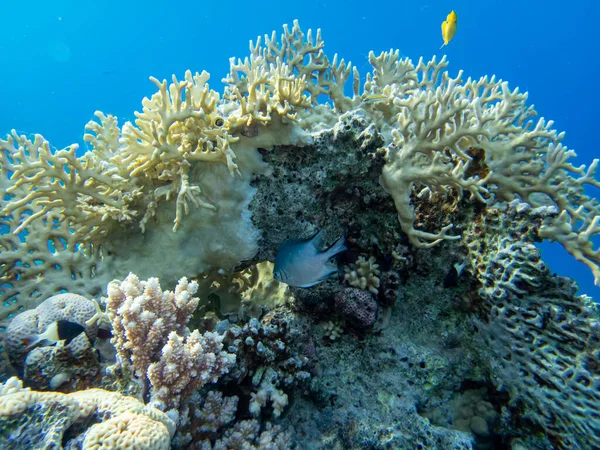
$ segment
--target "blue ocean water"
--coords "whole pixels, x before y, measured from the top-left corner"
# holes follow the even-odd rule
[[[412,1],[385,1],[371,2],[320,0],[307,0],[303,2],[175,2],[108,0],[101,2],[66,0],[20,2],[4,0],[0,6],[3,24],[0,28],[0,135],[14,128],[22,132],[43,134],[57,149],[82,140],[84,126],[96,110],[116,115],[121,123],[133,118],[133,111],[141,109],[141,99],[156,90],[147,77],[170,78],[172,74],[182,77],[186,69],[211,72],[213,88],[220,90],[221,79],[228,71],[230,56],[243,57],[248,54],[248,41],[273,30],[281,31],[282,24],[298,19],[303,30],[321,28],[328,55],[336,53],[357,65],[363,76],[369,69],[368,50],[380,51],[395,48],[414,60],[447,53],[452,74],[462,68],[467,78],[493,74],[530,93],[530,99],[541,116],[554,120],[556,129],[566,131],[565,143],[579,154],[576,164],[589,164],[599,153],[597,114],[600,92],[598,88],[600,44],[597,37],[600,4],[592,0],[574,0],[568,3],[556,0]],[[600,300],[600,289],[594,286],[591,271],[568,255],[559,245],[542,244],[544,259],[554,272],[577,279],[582,292]],[[441,50],[440,25],[452,8],[458,13],[458,31],[450,45]]]

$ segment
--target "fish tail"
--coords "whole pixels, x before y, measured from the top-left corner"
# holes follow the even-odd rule
[[[29,342],[27,348],[33,347],[41,343],[47,343],[45,342],[54,343],[59,340],[58,337],[57,322],[53,322],[53,323],[49,325],[43,333],[37,336]]]
[[[346,244],[344,235],[337,240],[337,241],[333,243],[327,251],[328,257],[330,258],[346,250],[347,250]]]

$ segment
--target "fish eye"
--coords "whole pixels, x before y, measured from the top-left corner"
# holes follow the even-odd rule
[[[214,125],[218,127],[220,127],[224,125],[224,123],[225,123],[223,118],[219,116],[217,116],[214,121]]]

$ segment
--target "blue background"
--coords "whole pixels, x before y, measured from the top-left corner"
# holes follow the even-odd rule
[[[599,58],[598,21],[600,17],[600,4],[593,0],[555,1],[528,0],[396,1],[360,2],[351,1],[313,0],[290,2],[208,2],[199,0],[184,2],[84,1],[80,0],[16,1],[3,0],[0,9],[2,24],[0,30],[0,135],[14,128],[22,132],[43,134],[54,147],[61,148],[73,142],[82,142],[83,128],[96,109],[116,115],[120,123],[133,118],[133,111],[141,109],[141,99],[156,90],[147,77],[168,78],[174,73],[181,78],[186,70],[211,72],[211,87],[221,91],[221,79],[228,71],[230,56],[243,57],[248,54],[248,41],[273,30],[281,31],[282,24],[298,19],[303,30],[321,28],[329,56],[336,53],[357,65],[363,76],[369,68],[367,57],[369,50],[380,51],[396,48],[416,62],[420,56],[448,55],[451,73],[464,69],[466,78],[494,74],[528,93],[540,116],[555,120],[556,129],[567,132],[565,143],[579,153],[577,164],[588,164],[598,153]],[[557,244],[543,244],[544,261],[557,273],[575,278],[583,291],[600,301],[600,289],[594,286],[590,269],[576,261]],[[453,41],[441,51],[440,25],[452,8],[458,13],[458,31]]]

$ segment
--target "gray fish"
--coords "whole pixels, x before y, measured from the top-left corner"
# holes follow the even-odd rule
[[[323,234],[320,230],[315,236],[305,241],[300,241],[294,240],[285,242],[279,247],[274,266],[274,278],[293,287],[307,288],[322,282],[330,276],[337,272],[337,264],[328,261],[337,254],[347,249],[345,245],[345,238],[341,237],[333,245],[323,252],[319,251],[318,247],[323,238]]]
[[[47,326],[43,333],[29,336],[27,348],[31,348],[37,345],[51,345],[61,340],[66,340],[65,345],[69,344],[73,339],[85,331],[85,328],[81,325],[77,323],[64,320],[58,320]]]

